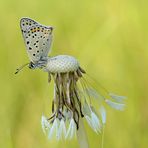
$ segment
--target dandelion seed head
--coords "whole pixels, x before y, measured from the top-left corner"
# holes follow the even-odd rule
[[[45,70],[46,71],[48,71],[52,73],[63,73],[72,72],[76,71],[79,67],[79,64],[77,60],[73,57],[66,55],[60,55],[58,56],[49,58],[47,62],[47,64]]]
[[[62,55],[54,57],[48,59],[47,65],[44,70],[48,72],[50,80],[51,80],[51,76],[53,78],[54,82],[54,97],[52,103],[52,115],[48,118],[48,122],[43,116],[43,123],[45,124],[42,124],[43,132],[45,132],[46,126],[44,125],[48,125],[48,138],[51,140],[54,136],[57,140],[66,139],[72,139],[75,135],[76,131],[79,130],[80,123],[79,122],[81,118],[84,118],[90,126],[97,134],[101,132],[103,125],[106,124],[106,112],[104,107],[103,106],[99,109],[101,110],[96,110],[94,106],[92,104],[93,99],[99,99],[98,104],[99,102],[98,106],[101,106],[103,101],[104,101],[113,108],[118,109],[116,110],[121,110],[124,108],[124,104],[123,104],[106,99],[101,95],[94,89],[92,87],[88,88],[84,77],[85,71],[80,67],[78,61],[74,58],[70,56],[65,55]],[[116,97],[118,96],[111,94],[107,94],[115,100],[119,99],[123,100],[123,97]],[[46,123],[47,121],[49,125]]]

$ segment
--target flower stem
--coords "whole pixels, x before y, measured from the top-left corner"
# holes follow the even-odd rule
[[[104,147],[104,135],[105,125],[103,125],[102,134],[102,136],[101,147],[102,148]]]
[[[84,126],[82,119],[83,118],[80,118],[79,123],[79,129],[77,131],[77,137],[80,148],[89,148],[89,145],[87,137]]]

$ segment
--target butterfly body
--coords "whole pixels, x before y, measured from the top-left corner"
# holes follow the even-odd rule
[[[48,53],[49,53],[52,40],[52,33],[53,27],[49,26],[46,26],[42,25],[35,21],[29,18],[22,18],[20,21],[20,25],[22,33],[26,47],[28,55],[29,58],[31,62],[30,61],[29,68],[34,69],[39,67],[40,68],[44,66],[47,62],[48,57]]]

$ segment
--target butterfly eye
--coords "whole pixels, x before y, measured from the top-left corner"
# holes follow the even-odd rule
[[[53,27],[50,27],[49,32],[49,34],[51,34],[53,30]]]
[[[36,68],[35,67],[35,64],[32,62],[29,63],[29,68],[32,69]]]

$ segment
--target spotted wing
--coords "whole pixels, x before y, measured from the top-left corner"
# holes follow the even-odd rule
[[[29,18],[22,18],[20,21],[20,25],[22,32],[23,36],[27,51],[29,58],[34,64],[42,59],[46,58],[48,55],[51,44],[52,38],[52,29],[54,28],[50,27],[44,26]]]

